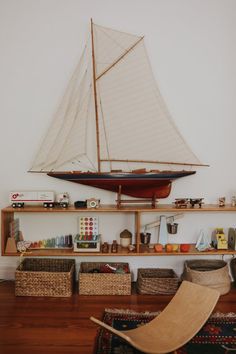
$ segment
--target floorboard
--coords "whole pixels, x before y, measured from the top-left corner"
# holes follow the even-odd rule
[[[90,315],[101,319],[105,308],[119,308],[130,309],[138,311],[155,311],[162,310],[170,300],[172,296],[162,295],[137,295],[135,291],[129,296],[83,296],[76,294],[69,298],[25,297],[15,297],[14,292],[14,282],[8,281],[0,283],[0,354],[93,354],[94,341],[96,336],[97,328],[89,319]],[[219,311],[224,313],[231,312],[236,312],[236,289],[233,285],[230,293],[221,297],[214,311]]]

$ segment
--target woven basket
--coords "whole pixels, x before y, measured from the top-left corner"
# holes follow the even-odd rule
[[[149,268],[139,268],[138,270],[137,287],[138,293],[143,294],[173,294],[177,291],[179,284],[179,278],[172,269]]]
[[[108,263],[92,262],[83,262],[80,264],[79,279],[79,294],[84,295],[131,295],[131,274],[129,269],[129,273],[120,274],[116,273],[88,273],[93,269],[98,269]],[[116,268],[118,266],[125,266],[129,268],[128,263],[117,263],[109,262],[109,266],[110,265]]]
[[[234,281],[236,282],[236,258],[233,258],[232,260],[231,258],[230,265],[232,276]]]
[[[17,267],[15,274],[15,296],[42,296],[65,297],[71,296],[73,292],[75,269],[75,261],[67,259],[33,258],[27,258]]]
[[[191,260],[189,261],[185,261],[184,266],[184,270],[182,276],[183,279],[205,286],[208,286],[219,291],[221,295],[225,294],[229,292],[231,287],[231,281],[228,266],[226,262],[222,260]]]

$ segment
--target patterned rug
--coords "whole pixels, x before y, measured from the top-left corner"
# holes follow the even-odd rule
[[[227,314],[222,314],[219,313],[212,315],[195,337],[183,347],[176,352],[179,354],[223,354],[236,353],[236,314],[231,313]],[[124,330],[133,329],[150,321],[159,313],[140,313],[128,310],[112,309],[106,309],[104,313],[103,321],[113,327],[119,330]],[[141,354],[141,352],[135,349],[121,339],[104,329],[99,328],[96,340],[94,354]]]

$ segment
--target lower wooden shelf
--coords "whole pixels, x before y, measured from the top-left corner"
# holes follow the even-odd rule
[[[115,256],[167,256],[200,255],[232,255],[236,254],[236,251],[231,249],[225,250],[216,250],[216,249],[208,251],[203,251],[199,252],[195,247],[195,244],[191,244],[189,252],[167,252],[165,251],[161,252],[157,252],[152,248],[145,246],[141,245],[139,252],[134,251],[130,251],[126,248],[118,247],[118,252],[113,253],[113,252],[104,253],[100,252],[75,252],[71,249],[46,249],[28,250],[22,254],[26,257],[43,256],[59,256],[63,257],[72,256],[74,257],[79,256],[94,256],[98,257]],[[19,256],[21,255],[20,251],[16,253],[4,253],[4,256]]]

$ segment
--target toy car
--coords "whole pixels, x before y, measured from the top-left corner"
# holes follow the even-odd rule
[[[188,198],[176,198],[174,203],[175,203],[176,208],[187,208],[188,204]]]
[[[191,206],[192,207],[193,207],[198,204],[199,206],[200,209],[203,203],[204,205],[203,201],[203,198],[196,198],[194,199],[190,198],[189,202]]]

